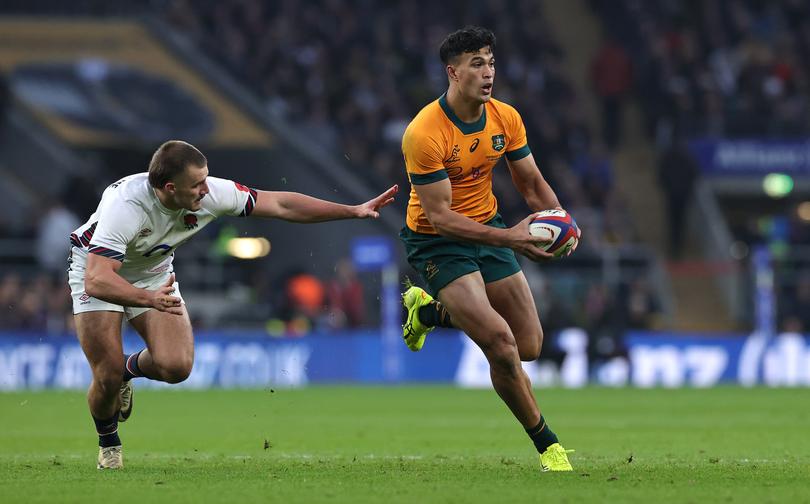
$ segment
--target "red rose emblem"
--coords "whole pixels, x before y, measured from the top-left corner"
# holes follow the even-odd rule
[[[193,214],[186,214],[183,218],[184,224],[187,230],[188,229],[192,229],[196,227],[197,227],[198,223],[197,216]]]

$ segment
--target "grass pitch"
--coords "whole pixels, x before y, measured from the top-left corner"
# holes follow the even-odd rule
[[[577,449],[572,458],[575,472],[564,474],[541,473],[533,446],[493,391],[474,391],[440,387],[316,387],[300,390],[212,391],[136,391],[135,413],[121,428],[126,468],[116,473],[95,470],[96,441],[82,392],[0,393],[0,493],[2,502],[196,502],[380,502],[391,503],[461,502],[810,502],[810,390],[720,388],[704,390],[641,390],[626,389],[536,390],[546,417],[567,448]]]

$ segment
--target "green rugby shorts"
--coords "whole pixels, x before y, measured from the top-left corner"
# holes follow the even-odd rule
[[[464,242],[437,235],[417,233],[406,226],[400,231],[400,237],[405,246],[409,264],[421,275],[427,285],[428,292],[435,297],[441,289],[457,278],[479,270],[485,283],[493,282],[512,275],[521,270],[513,251],[509,248]],[[507,228],[500,215],[496,214],[486,225],[501,228]]]

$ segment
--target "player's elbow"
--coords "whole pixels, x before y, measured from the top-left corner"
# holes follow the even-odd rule
[[[109,284],[105,280],[105,273],[95,268],[88,268],[85,273],[85,278],[84,285],[86,294],[92,297],[102,299],[104,295],[105,285]]]
[[[447,235],[449,231],[449,220],[446,213],[440,211],[436,212],[427,213],[426,215],[431,225],[439,235]]]
[[[432,222],[432,225],[435,230],[439,235],[446,236],[448,233],[447,229],[441,221],[437,221],[439,222]]]
[[[99,297],[101,287],[98,275],[87,271],[85,274],[85,278],[84,282],[85,292],[88,296],[95,297]]]

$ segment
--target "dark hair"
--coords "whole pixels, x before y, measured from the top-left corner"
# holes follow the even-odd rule
[[[490,30],[482,27],[469,25],[448,35],[442,43],[439,50],[440,59],[445,65],[449,64],[450,60],[464,53],[473,53],[484,47],[488,46],[494,51],[496,40],[494,33]]]
[[[172,140],[166,142],[159,147],[154,154],[149,165],[148,172],[148,176],[150,185],[155,188],[163,188],[165,184],[173,180],[176,176],[184,171],[187,166],[191,165],[201,168],[207,166],[207,159],[197,148],[183,141],[177,140]]]

